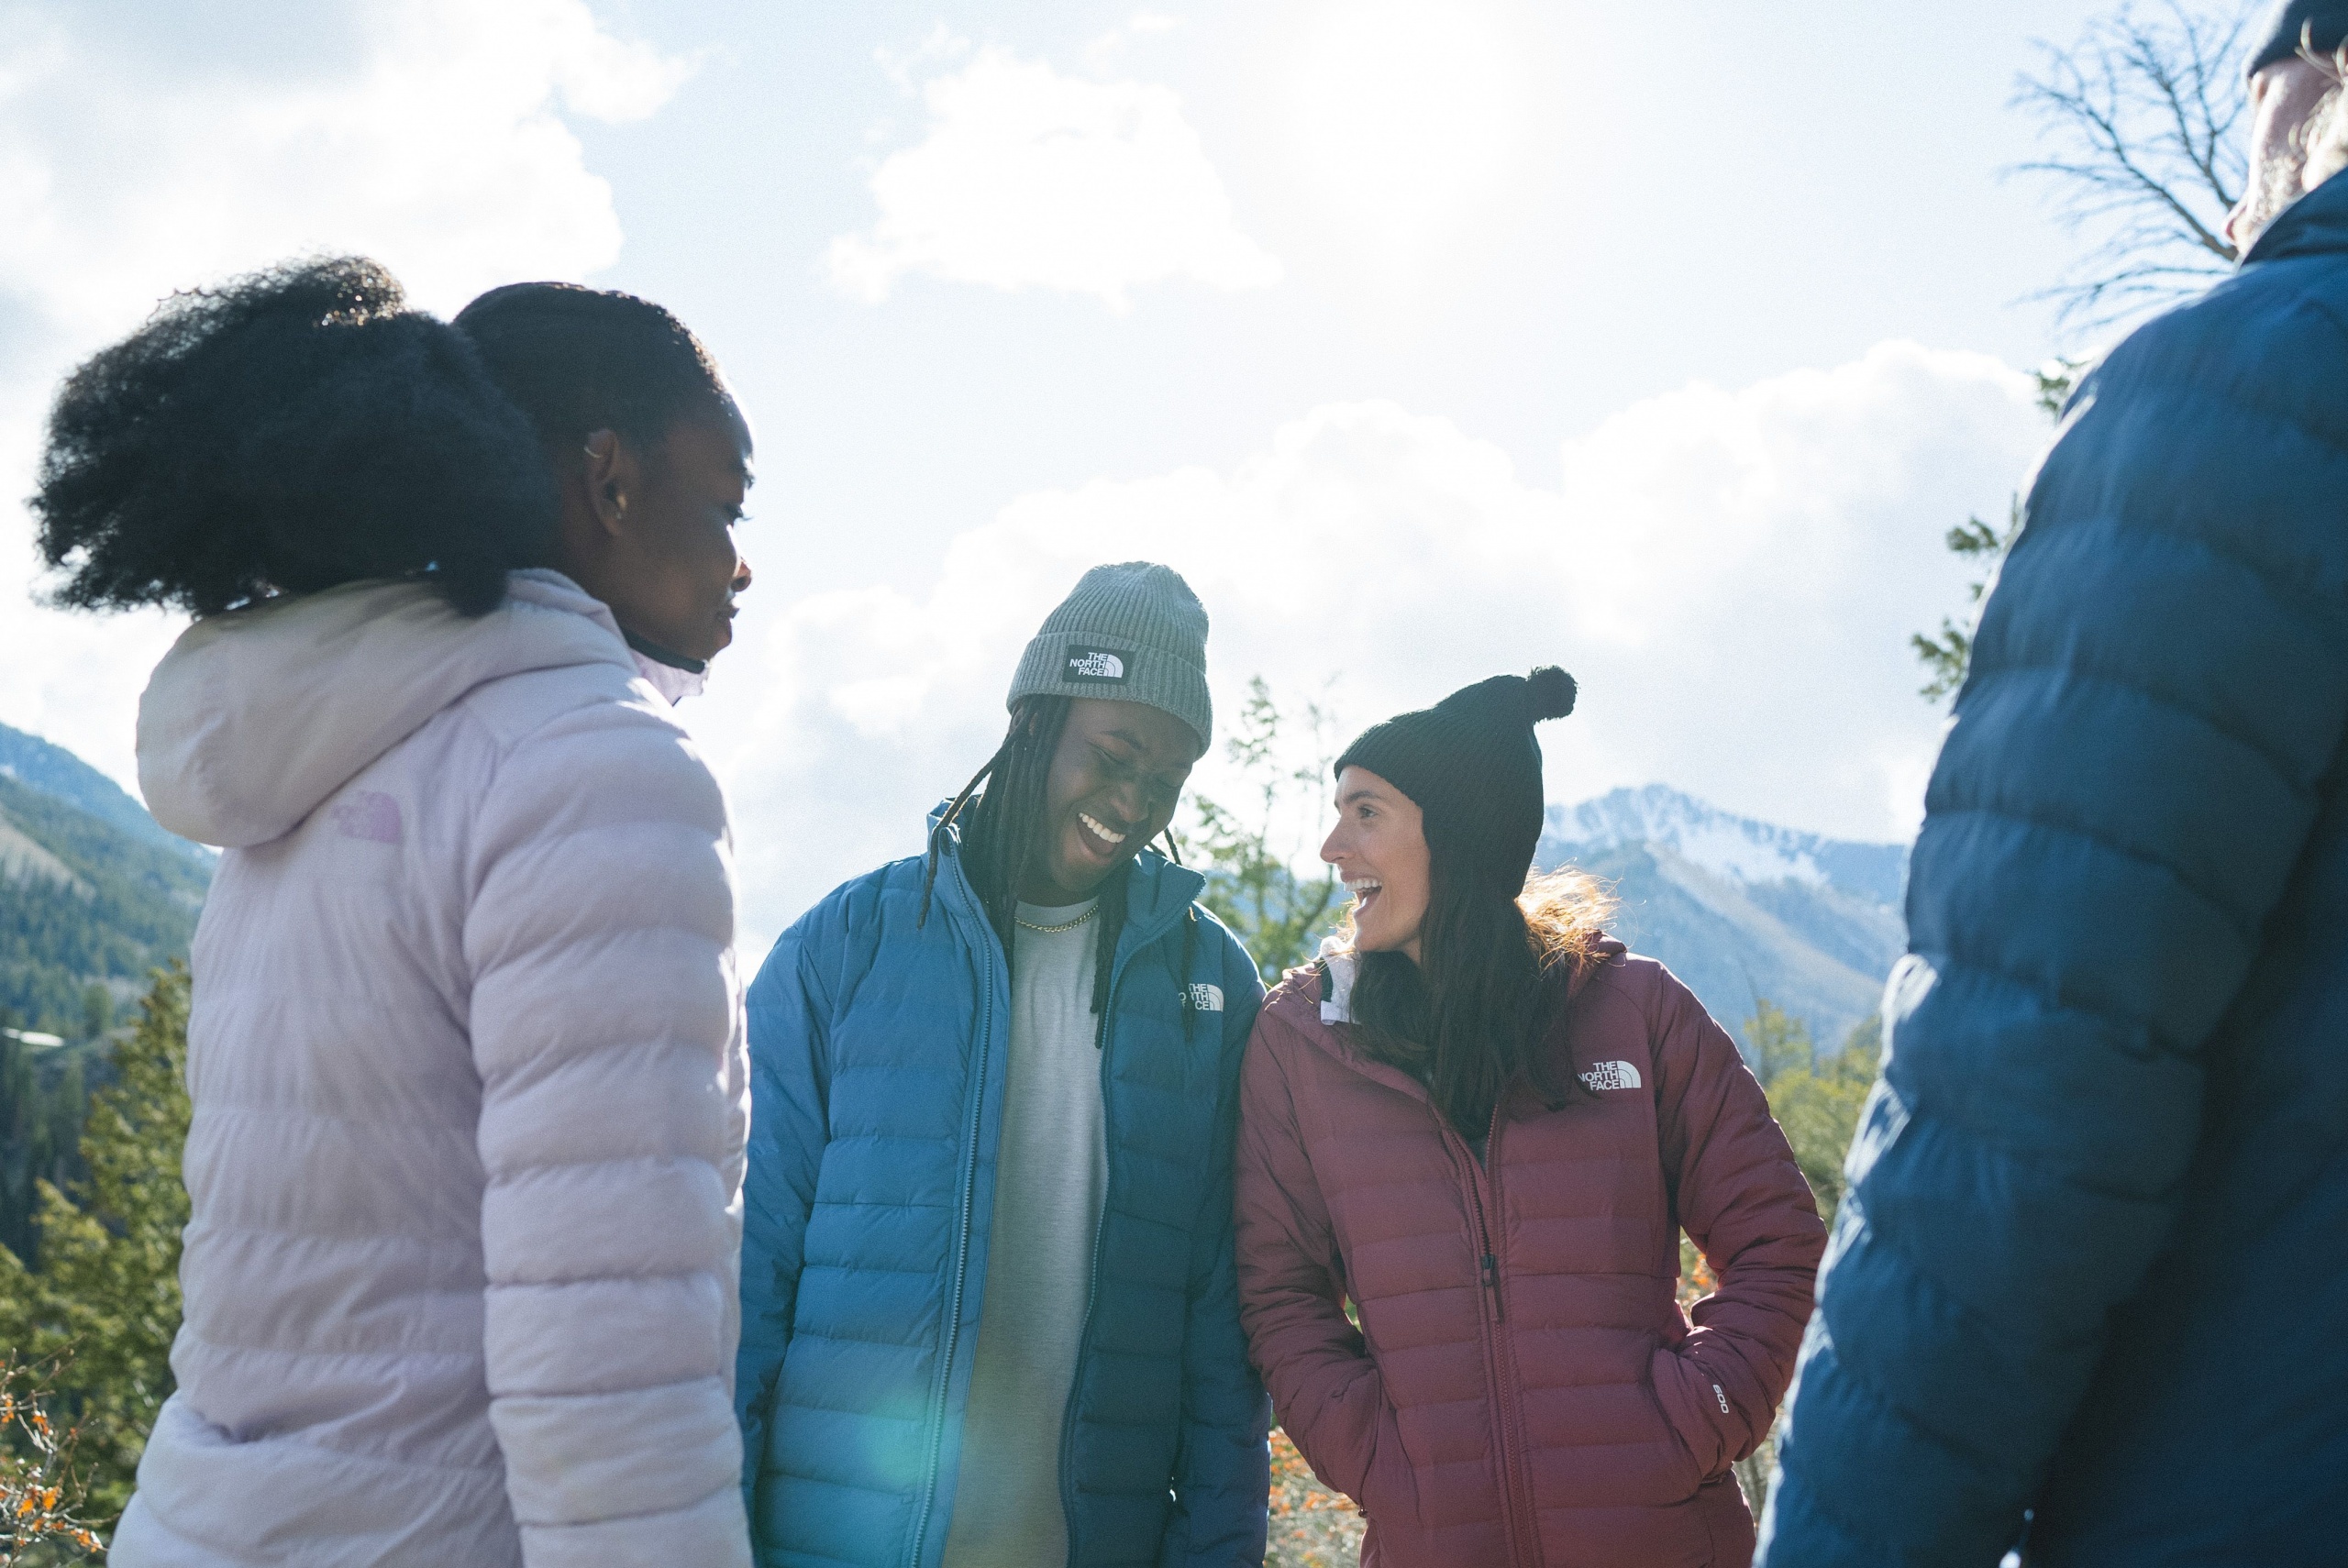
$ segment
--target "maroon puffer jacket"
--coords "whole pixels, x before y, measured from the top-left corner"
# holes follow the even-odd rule
[[[1382,1568],[1745,1568],[1754,1549],[1754,1524],[1729,1466],[1767,1435],[1808,1317],[1825,1231],[1787,1143],[1730,1039],[1664,966],[1610,941],[1576,975],[1550,1041],[1591,1089],[1555,1112],[1521,1088],[1497,1110],[1482,1165],[1411,1076],[1357,1053],[1319,967],[1291,973],[1258,1015],[1244,1071],[1235,1200],[1243,1321],[1282,1423],[1318,1474],[1359,1502],[1370,1524],[1362,1562]],[[1674,1300],[1683,1225],[1721,1277],[1721,1288],[1684,1315]]]

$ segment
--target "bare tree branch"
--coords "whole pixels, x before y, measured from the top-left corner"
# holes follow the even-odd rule
[[[2164,0],[2147,17],[2125,3],[2116,14],[2091,23],[2077,43],[2068,50],[2040,42],[2041,68],[2020,76],[2012,103],[2036,118],[2048,156],[2014,166],[2009,172],[2050,177],[2060,219],[2096,238],[2063,280],[2034,297],[2058,301],[2063,324],[2094,329],[2198,290],[2232,267],[2237,253],[2222,233],[2223,218],[2241,194],[2247,170],[2240,132],[2247,106],[2241,72],[2250,13],[2233,0],[2224,18],[2187,9],[2182,0]]]

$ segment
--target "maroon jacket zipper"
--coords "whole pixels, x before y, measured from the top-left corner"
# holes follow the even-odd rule
[[[1538,1568],[1540,1554],[1534,1524],[1529,1514],[1516,1439],[1519,1423],[1512,1355],[1510,1347],[1497,1248],[1482,1189],[1488,1176],[1492,1187],[1491,1208],[1499,1208],[1499,1158],[1503,1104],[1496,1102],[1487,1137],[1485,1157],[1479,1162],[1459,1135],[1437,1114],[1445,1134],[1468,1158],[1468,1188],[1480,1249],[1480,1284],[1491,1309],[1488,1317],[1479,1310],[1485,1334],[1486,1362],[1501,1448],[1503,1519],[1512,1562]]]

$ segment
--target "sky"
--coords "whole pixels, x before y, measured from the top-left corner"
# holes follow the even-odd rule
[[[1552,800],[1657,781],[1785,826],[1886,843],[1912,834],[1941,727],[1906,641],[1964,606],[1966,574],[1941,537],[1969,514],[1999,517],[2051,434],[2024,371],[2082,348],[2033,296],[2079,251],[2040,185],[2003,172],[2036,149],[2009,98],[2038,40],[2068,43],[2101,5],[1985,0],[1955,12],[1844,0],[1768,8],[1696,0],[1669,16],[1616,0],[1235,0],[748,6],[574,0],[314,0],[309,4],[0,2],[0,486],[9,499],[32,489],[43,413],[60,375],[177,289],[304,251],[371,253],[443,315],[487,285],[540,276],[627,289],[670,305],[717,354],[758,430],[758,482],[740,537],[757,578],[707,693],[681,711],[733,801],[748,933],[763,939],[837,880],[919,846],[922,814],[993,748],[1019,649],[1088,565],[1146,557],[1182,570],[1212,613],[1211,678],[1226,718],[1257,674],[1284,701],[1321,700],[1350,731],[1490,674],[1558,662],[1582,681],[1580,710],[1543,732]],[[0,721],[50,736],[132,786],[138,693],[184,618],[71,614],[41,607],[29,521],[0,502]]]

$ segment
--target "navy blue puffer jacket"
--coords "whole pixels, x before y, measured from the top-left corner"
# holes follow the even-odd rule
[[[2079,388],[2027,502],[2027,525],[1988,607],[1911,865],[1911,949],[1887,993],[1889,1055],[1861,1126],[1798,1382],[1762,1558],[1769,1568],[1991,1564],[2025,1532],[2032,1568],[2268,1567],[2348,1560],[2348,1359],[2339,1337],[2348,1279],[2348,179],[2333,179],[2276,220],[2234,278],[2132,336]]]
[[[748,993],[753,1102],[743,1263],[743,1321],[738,1381],[754,1547],[760,1568],[936,1568],[946,1542],[984,1283],[1009,1040],[1010,984],[1002,947],[949,848],[926,923],[919,923],[925,862],[902,860],[840,887],[779,940]],[[1071,1568],[1256,1568],[1265,1551],[1268,1410],[1237,1319],[1230,1190],[1238,1067],[1263,990],[1251,960],[1226,930],[1192,904],[1202,878],[1145,852],[1130,875],[1102,1059],[1109,1180],[1096,1247],[1094,1292],[1061,1443]]]

